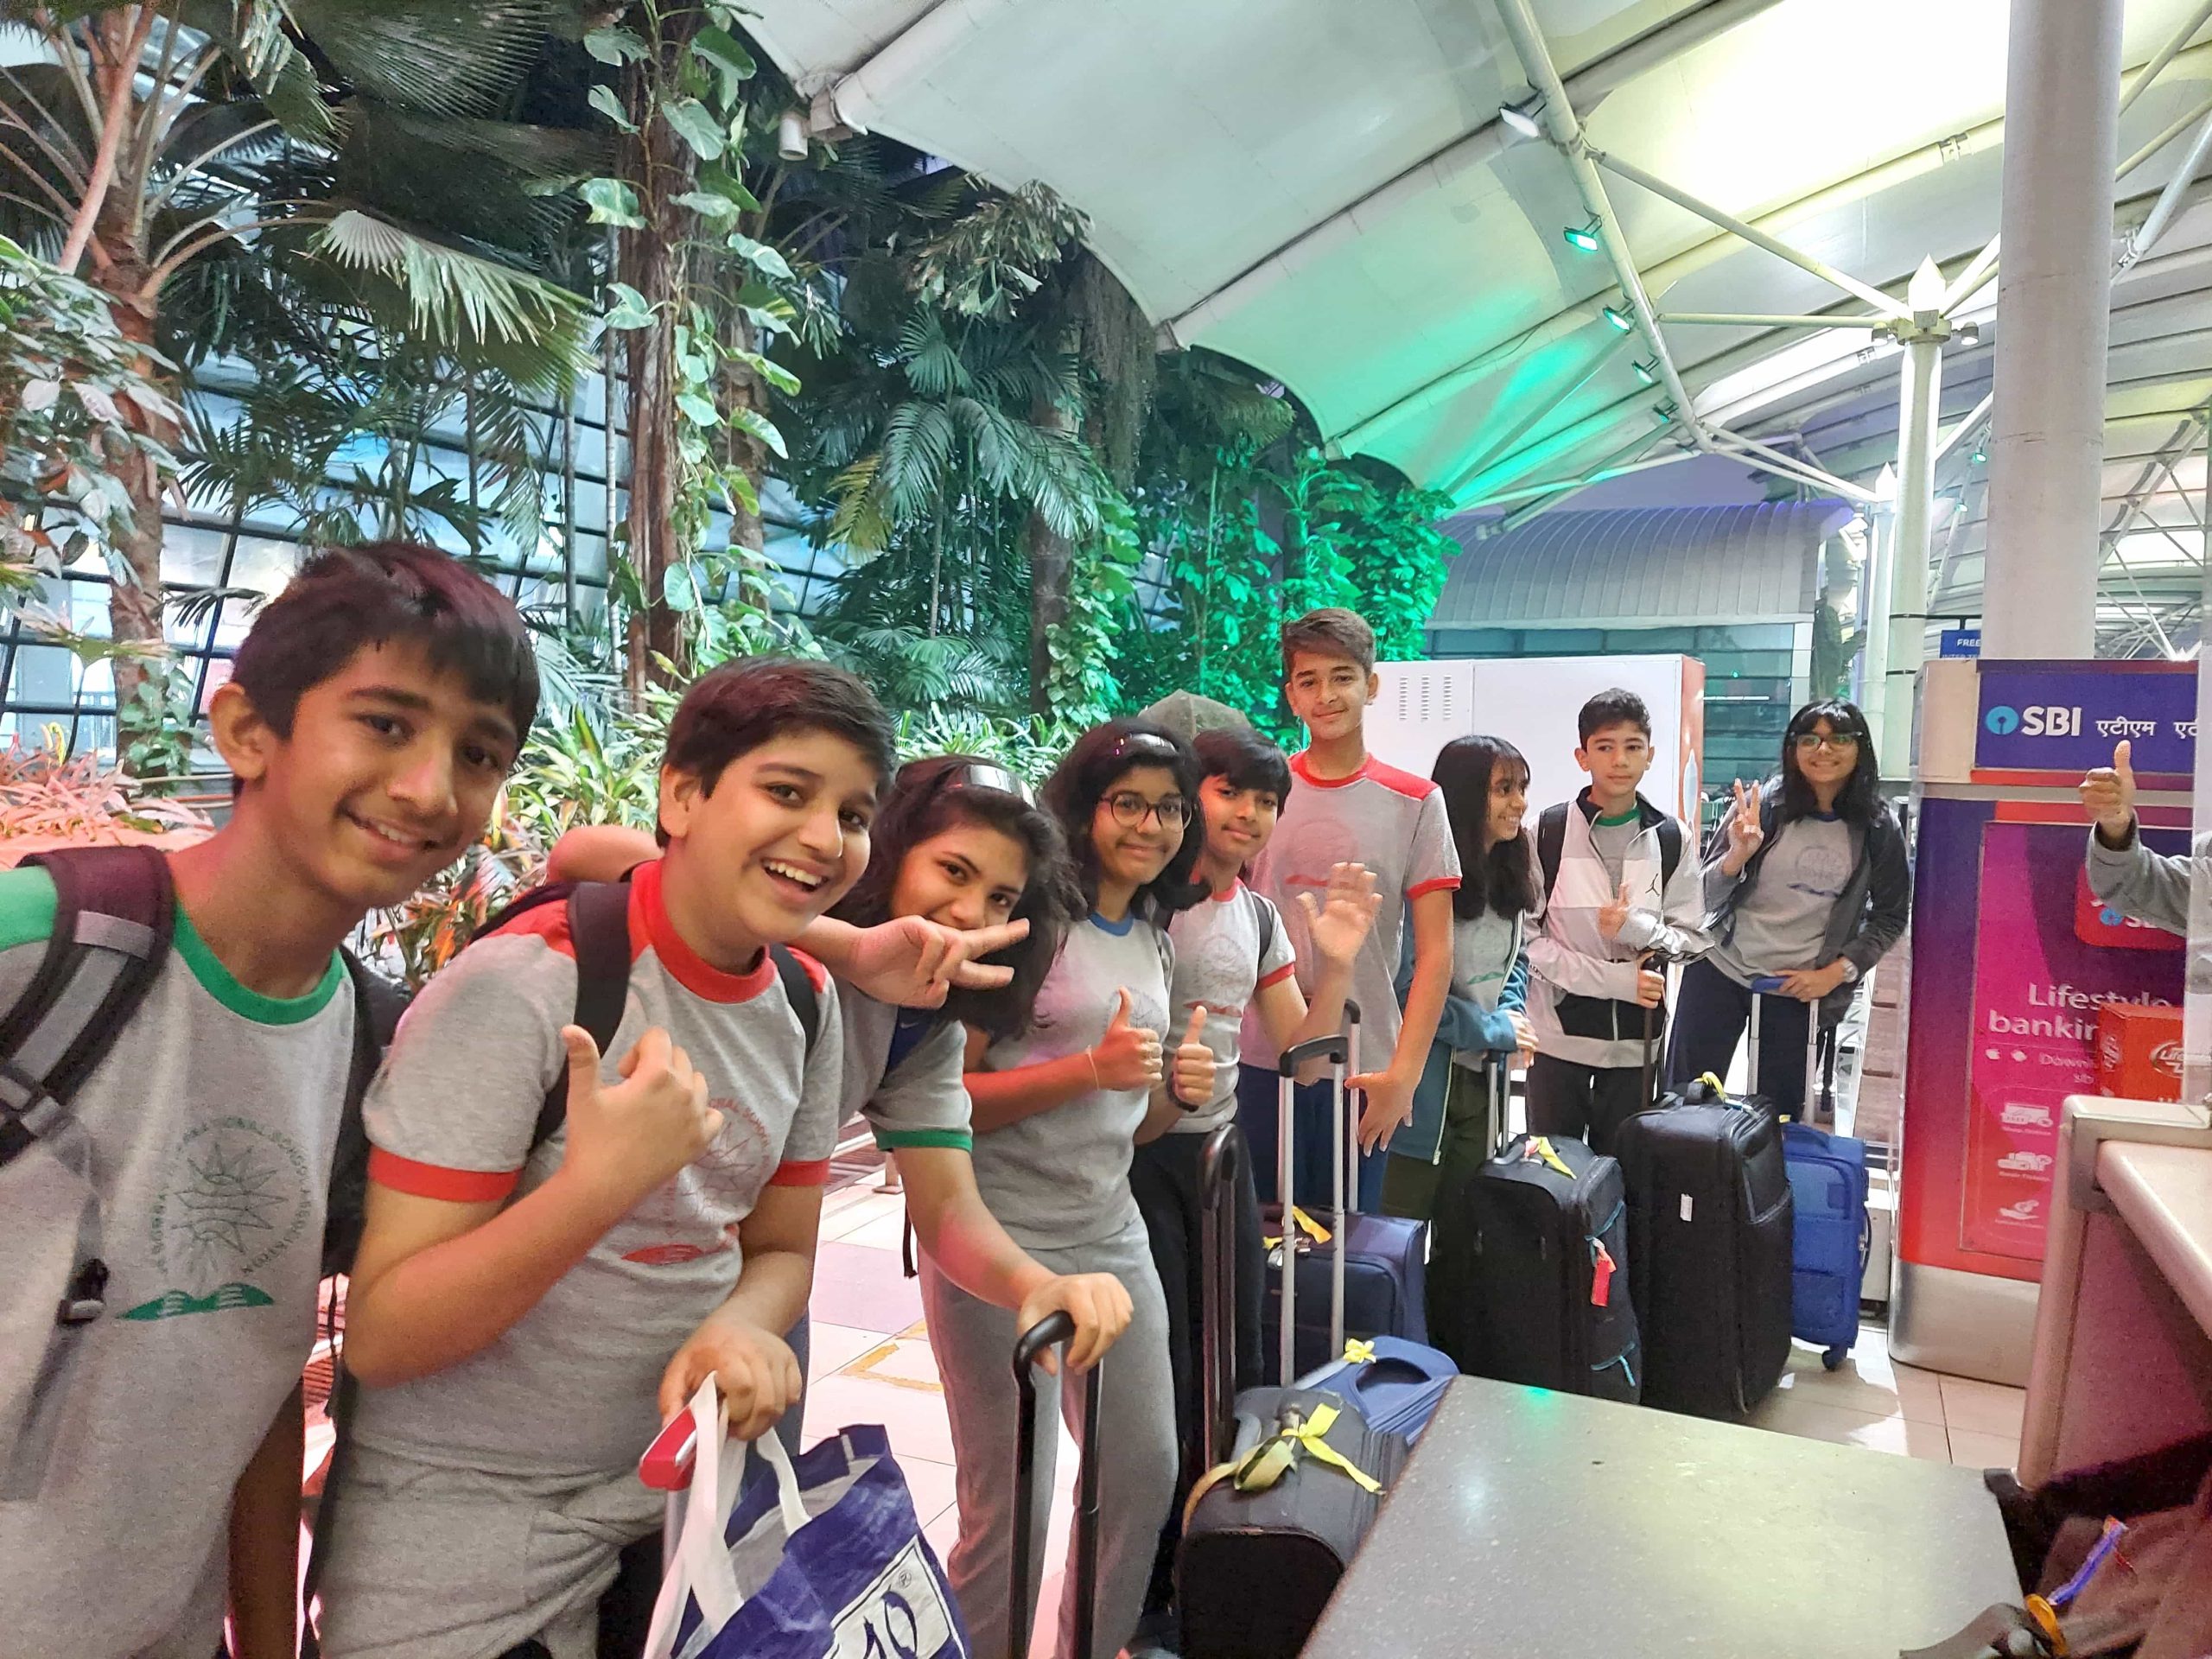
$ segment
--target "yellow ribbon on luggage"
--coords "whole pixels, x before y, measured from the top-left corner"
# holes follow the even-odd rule
[[[1347,1341],[1344,1356],[1344,1363],[1363,1364],[1374,1362],[1376,1357],[1373,1342],[1354,1338]]]
[[[1269,1490],[1290,1470],[1300,1452],[1343,1473],[1371,1495],[1382,1492],[1380,1484],[1325,1440],[1326,1433],[1342,1413],[1337,1405],[1325,1404],[1315,1407],[1310,1416],[1294,1425],[1284,1427],[1251,1447],[1243,1457],[1209,1470],[1194,1485],[1185,1505],[1185,1522],[1186,1527],[1204,1494],[1225,1479],[1239,1491],[1248,1493]]]

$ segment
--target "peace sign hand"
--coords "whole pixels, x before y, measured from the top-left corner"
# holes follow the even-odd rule
[[[1740,779],[1732,782],[1733,804],[1726,826],[1730,849],[1724,859],[1724,868],[1731,875],[1740,873],[1763,845],[1764,836],[1760,823],[1760,791],[1757,785],[1748,785]]]

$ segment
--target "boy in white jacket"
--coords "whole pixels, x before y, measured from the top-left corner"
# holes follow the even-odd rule
[[[1698,862],[1683,853],[1689,837],[1681,824],[1644,800],[1637,788],[1653,758],[1649,712],[1640,696],[1616,688],[1593,696],[1579,713],[1577,760],[1592,779],[1574,801],[1548,808],[1538,821],[1537,842],[1543,886],[1541,932],[1528,945],[1531,976],[1528,1007],[1538,1048],[1528,1077],[1529,1122],[1532,1133],[1582,1137],[1598,1152],[1609,1153],[1620,1122],[1653,1103],[1646,1096],[1647,1065],[1656,1068],[1664,1025],[1665,963],[1700,956],[1711,943],[1700,928],[1703,903]]]

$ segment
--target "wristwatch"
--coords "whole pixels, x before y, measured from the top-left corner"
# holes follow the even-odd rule
[[[1855,983],[1860,976],[1860,971],[1856,963],[1847,958],[1840,958],[1841,979],[1844,984]]]

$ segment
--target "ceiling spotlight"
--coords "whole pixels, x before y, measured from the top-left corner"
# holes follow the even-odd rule
[[[1564,228],[1563,236],[1567,245],[1580,251],[1592,253],[1599,252],[1602,247],[1600,221],[1594,215],[1585,225]]]
[[[1671,423],[1675,418],[1679,411],[1678,404],[1669,400],[1662,402],[1656,406],[1655,411],[1662,423]]]
[[[1970,454],[1969,459],[1971,464],[1977,465],[1986,464],[1987,458],[1986,450],[1978,446]]]
[[[1606,321],[1616,329],[1624,333],[1632,332],[1637,326],[1633,317],[1613,306],[1608,305],[1602,308],[1602,315]]]
[[[1646,386],[1656,385],[1658,378],[1656,364],[1637,360],[1632,363],[1632,369],[1639,381]]]
[[[1508,103],[1500,109],[1497,118],[1514,131],[1527,138],[1534,139],[1542,137],[1542,130],[1538,118],[1544,106],[1544,101],[1541,94],[1533,94],[1520,103]]]

